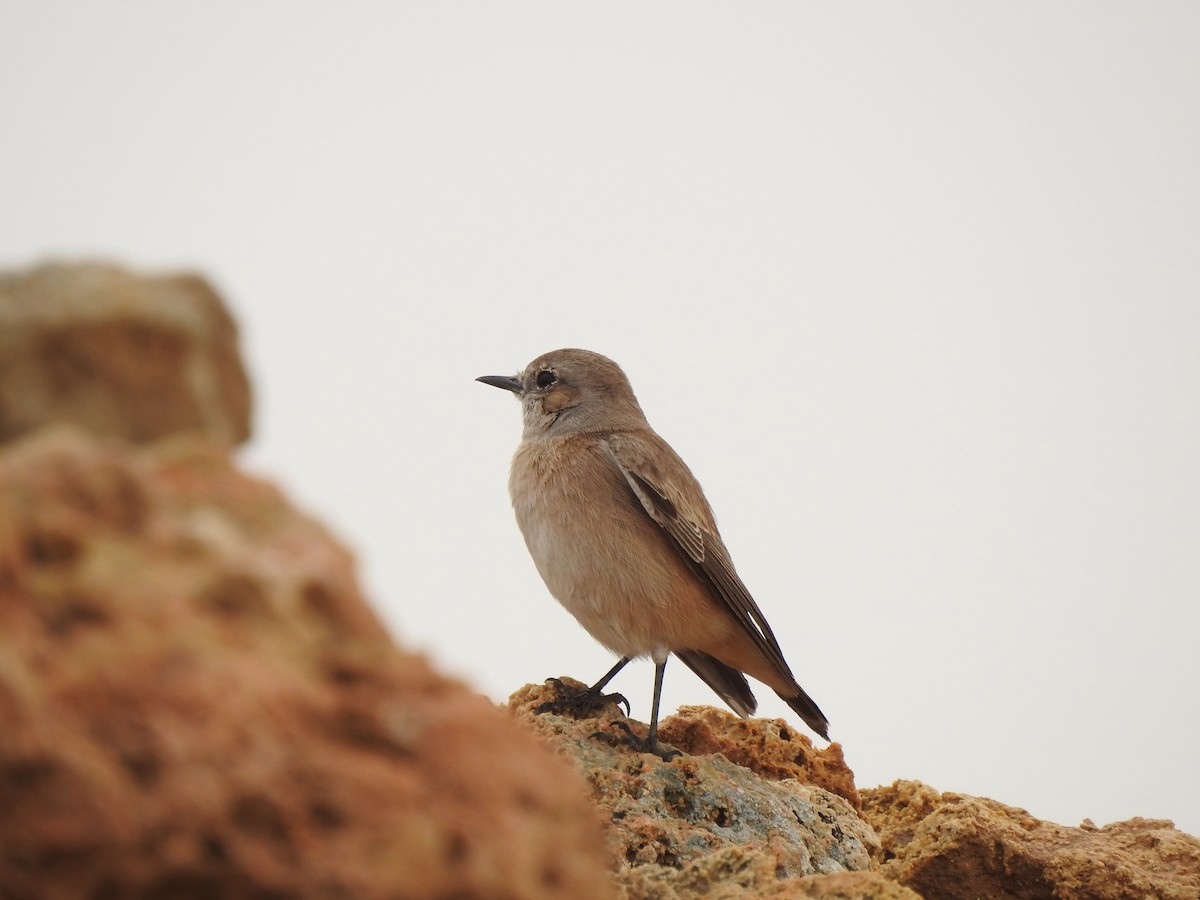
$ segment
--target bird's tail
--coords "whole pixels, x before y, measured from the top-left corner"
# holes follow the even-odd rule
[[[687,650],[674,653],[736,712],[744,718],[753,714],[757,707],[757,702],[745,677],[741,672],[700,651]]]
[[[757,708],[757,702],[743,673],[702,651],[687,650],[674,652],[677,656],[729,705],[736,712],[744,718],[753,715]],[[828,720],[813,700],[787,673],[792,683],[787,692],[777,691],[778,695],[797,713],[814,732],[828,741]]]
[[[828,720],[813,700],[800,686],[795,684],[795,693],[790,696],[782,692],[777,692],[780,697],[803,719],[810,728],[824,739],[829,741],[828,728]]]

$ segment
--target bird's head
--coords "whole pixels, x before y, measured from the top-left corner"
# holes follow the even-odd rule
[[[526,439],[539,436],[560,436],[575,433],[623,431],[645,426],[645,418],[625,374],[615,362],[601,354],[579,349],[561,349],[541,355],[516,376],[480,376],[478,381],[513,392],[522,403]]]

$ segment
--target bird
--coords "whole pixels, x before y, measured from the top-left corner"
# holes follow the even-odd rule
[[[648,657],[656,664],[651,719],[646,738],[638,738],[625,726],[629,746],[670,760],[679,751],[665,750],[658,740],[658,718],[666,662],[672,653],[703,680],[732,709],[744,718],[754,714],[758,704],[745,675],[770,687],[819,735],[828,740],[828,719],[795,678],[762,611],[736,571],[700,484],[682,459],[650,426],[623,370],[606,355],[568,347],[540,355],[515,376],[485,375],[475,380],[510,392],[522,403],[523,433],[510,467],[509,492],[516,519],[533,562],[551,594],[601,644],[620,658],[616,665],[596,683],[564,705],[580,709],[620,695],[603,695],[602,690],[632,659]]]

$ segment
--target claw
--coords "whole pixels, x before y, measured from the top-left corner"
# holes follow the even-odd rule
[[[629,712],[629,700],[619,693],[605,694],[588,689],[539,704],[533,711],[537,714],[552,713],[569,715],[575,718],[592,718],[610,703],[624,704],[627,716]],[[563,694],[568,690],[559,678],[548,678],[545,683],[553,685],[558,693]]]

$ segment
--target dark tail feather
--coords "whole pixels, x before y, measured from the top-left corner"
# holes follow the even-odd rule
[[[797,694],[793,696],[787,696],[781,692],[777,692],[782,699],[802,718],[811,729],[826,740],[829,740],[828,731],[828,721],[817,705],[802,688],[796,685]]]
[[[741,672],[700,651],[675,651],[677,656],[736,712],[744,718],[753,714],[757,707],[757,702],[745,677]],[[814,710],[817,708],[809,701]]]
[[[735,712],[744,717],[752,716],[757,707],[757,702],[743,673],[700,651],[676,651],[676,655],[730,706]],[[800,686],[795,685],[796,693],[791,697],[779,692],[780,697],[797,713],[814,732],[828,741],[828,720],[813,700]]]

